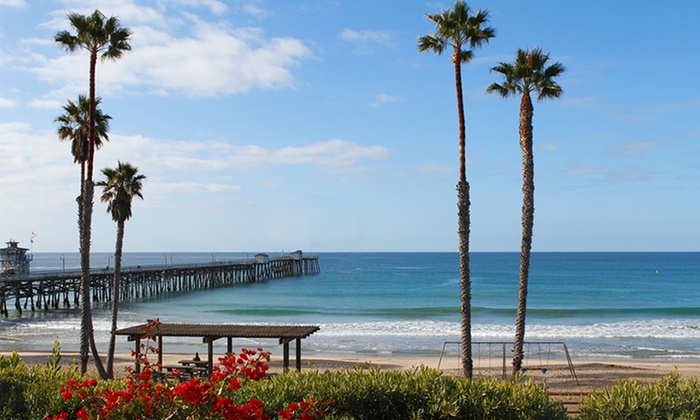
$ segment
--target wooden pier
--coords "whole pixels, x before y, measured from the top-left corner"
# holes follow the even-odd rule
[[[315,256],[292,256],[287,256],[231,262],[216,262],[204,264],[136,267],[123,267],[121,274],[120,298],[123,300],[153,297],[166,293],[221,287],[238,284],[253,283],[267,280],[306,274],[315,274],[320,272],[319,259]],[[9,317],[8,302],[14,301],[14,308],[21,314],[23,310],[46,310],[79,305],[81,271],[73,271],[0,278],[0,312]],[[90,273],[92,298],[94,302],[110,301],[112,292],[111,288],[114,272],[109,270],[94,270]]]

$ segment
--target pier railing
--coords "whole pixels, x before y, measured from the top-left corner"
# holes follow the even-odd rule
[[[320,273],[319,259],[315,256],[296,257],[292,255],[252,261],[213,262],[206,264],[196,264],[137,267],[126,267],[122,268],[119,294],[122,300],[151,297],[165,293],[212,288],[238,284],[252,283],[279,278]],[[22,310],[55,309],[79,305],[81,271],[34,274],[26,276],[0,278],[0,313],[9,317],[8,302],[14,301],[14,308],[21,314]],[[108,270],[93,270],[90,275],[92,298],[94,302],[109,301],[112,297],[112,282],[115,272]]]

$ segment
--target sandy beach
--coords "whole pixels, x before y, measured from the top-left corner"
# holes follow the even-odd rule
[[[644,383],[652,381],[677,370],[684,378],[700,377],[700,362],[689,362],[637,360],[578,360],[573,359],[574,375],[566,362],[558,360],[550,363],[546,366],[530,365],[524,373],[524,378],[532,378],[535,382],[546,384],[553,392],[595,392],[624,379],[634,379]],[[319,370],[317,371],[376,367],[382,370],[397,370],[414,369],[420,366],[435,368],[439,366],[446,375],[460,375],[456,360],[442,360],[434,356],[376,356],[372,358],[344,356],[320,356],[316,355],[306,358],[302,354],[302,370]],[[486,361],[482,359],[475,366],[474,377],[492,376],[502,377],[502,359],[494,359]],[[18,354],[28,364],[45,364],[50,352],[23,351]],[[127,367],[133,367],[133,360],[129,354],[117,354],[115,371],[120,376],[125,376]],[[179,360],[190,359],[193,355],[170,353],[163,356],[163,365],[176,365]],[[78,354],[74,352],[62,352],[62,365],[67,366],[78,363]],[[273,355],[270,364],[270,373],[282,373],[282,361],[280,355]],[[13,352],[2,350],[0,355],[9,356]],[[510,360],[506,360],[506,371],[509,375]],[[290,363],[294,367],[294,358],[292,354]],[[92,361],[88,368],[94,372]],[[215,355],[215,360],[223,355]]]

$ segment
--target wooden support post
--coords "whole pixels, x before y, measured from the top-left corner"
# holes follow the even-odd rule
[[[233,351],[233,338],[231,337],[227,337],[227,353],[232,353]]]
[[[163,337],[159,335],[158,338],[158,362],[159,366],[162,366],[163,358]]]
[[[289,366],[289,340],[283,340],[283,369],[286,370]]]
[[[212,372],[213,362],[214,364],[213,357],[213,343],[214,339],[209,337],[208,342],[208,360],[209,362],[207,370],[208,376],[211,376]]]
[[[136,338],[135,343],[135,371],[136,373],[140,373],[140,365],[139,361],[140,351],[140,342],[141,342],[140,338]]]
[[[296,341],[296,367],[297,371],[301,371],[301,338],[297,338]]]

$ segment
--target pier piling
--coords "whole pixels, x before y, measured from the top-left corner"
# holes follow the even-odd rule
[[[125,300],[152,297],[167,293],[205,289],[263,281],[306,274],[316,274],[321,271],[318,257],[293,255],[247,261],[243,260],[234,262],[215,262],[207,264],[176,265],[141,267],[124,267],[121,272],[121,289],[113,293],[120,293],[120,299]],[[69,272],[35,274],[0,278],[0,314],[9,317],[8,301],[14,300],[15,308],[22,315],[22,299],[24,299],[24,310],[30,307],[32,312],[42,308],[46,310],[59,308],[62,302],[64,307],[71,308],[70,293],[73,292],[73,304],[79,306],[81,271]],[[107,270],[93,270],[90,275],[93,302],[110,301],[112,296],[111,286],[114,272]]]

